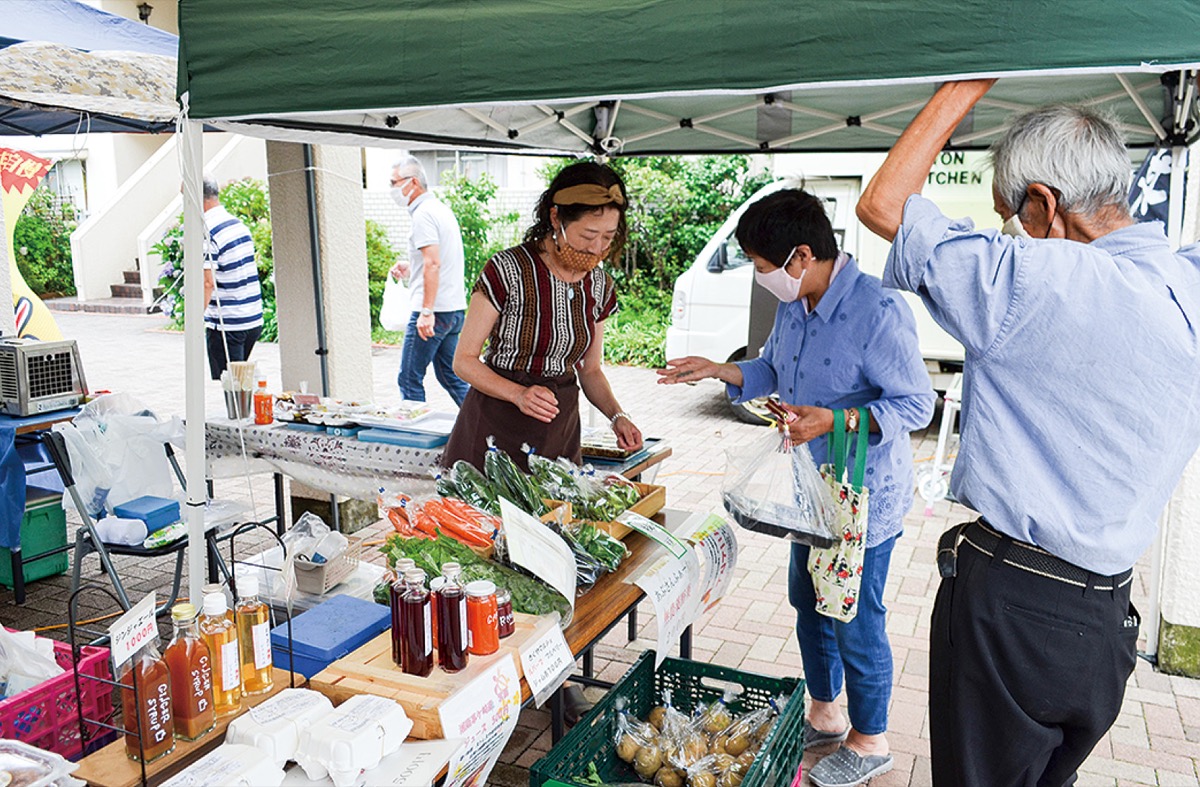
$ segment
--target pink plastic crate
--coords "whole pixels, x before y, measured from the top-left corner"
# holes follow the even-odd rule
[[[54,640],[55,659],[66,672],[12,697],[0,701],[0,738],[14,738],[43,749],[55,752],[71,760],[77,760],[85,753],[80,736],[77,700],[71,646]],[[113,724],[112,686],[81,677],[87,675],[111,679],[109,648],[82,646],[79,667],[85,719],[103,721]],[[116,733],[89,723],[88,754],[115,739]]]

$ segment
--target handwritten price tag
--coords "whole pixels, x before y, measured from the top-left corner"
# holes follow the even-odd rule
[[[538,633],[520,649],[519,654],[525,678],[534,697],[536,706],[540,708],[545,701],[569,676],[575,666],[575,660],[558,624],[558,613],[553,613],[541,627],[542,631]]]
[[[117,620],[108,628],[114,671],[116,671],[138,651],[148,644],[157,640],[158,632],[155,616],[156,596],[155,592],[151,592]]]

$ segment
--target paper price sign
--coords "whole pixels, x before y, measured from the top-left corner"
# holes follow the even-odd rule
[[[575,659],[570,650],[558,624],[559,616],[555,613],[547,618],[539,627],[539,631],[521,648],[519,653],[524,675],[535,701],[536,706],[540,708],[545,701],[569,676],[575,666]]]
[[[114,671],[126,662],[139,650],[157,639],[158,631],[155,614],[156,602],[155,592],[151,592],[118,619],[108,628]]]
[[[681,559],[690,551],[689,547],[669,531],[653,521],[633,511],[627,511],[617,517],[617,521],[641,533],[663,547],[676,559]]]
[[[698,555],[688,546],[682,559],[663,556],[653,563],[635,582],[653,602],[658,624],[658,638],[656,652],[656,668],[660,666],[673,644],[694,620],[698,611],[700,570]]]

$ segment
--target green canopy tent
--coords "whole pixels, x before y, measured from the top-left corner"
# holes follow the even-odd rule
[[[1185,145],[1196,135],[1195,70],[1200,67],[1200,4],[1161,0],[1114,4],[1089,0],[969,0],[962,2],[850,0],[834,3],[809,0],[378,0],[181,0],[178,92],[185,110],[187,226],[200,226],[199,123],[247,135],[308,143],[416,148],[447,147],[525,154],[603,155],[887,149],[942,80],[990,75],[1001,80],[956,132],[953,147],[982,147],[992,142],[1011,113],[1049,101],[1082,101],[1111,110],[1134,146]],[[189,453],[203,450],[203,330],[198,310],[187,313]],[[185,243],[186,299],[199,300],[200,238],[190,232]],[[202,584],[200,550],[193,550],[191,593]],[[192,538],[199,544],[200,517],[192,516]],[[202,473],[202,456],[187,468]],[[202,477],[187,488],[203,489]]]

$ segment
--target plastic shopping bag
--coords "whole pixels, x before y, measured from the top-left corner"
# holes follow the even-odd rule
[[[383,329],[391,331],[404,331],[407,327],[411,314],[409,289],[403,281],[396,280],[389,273],[385,278],[382,303],[379,316],[380,325]]]
[[[812,546],[828,547],[836,543],[834,528],[838,514],[827,482],[820,476],[806,445],[792,445],[786,433],[771,432],[748,452],[727,452],[727,472],[722,491],[723,504],[736,522],[746,529]]]

